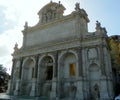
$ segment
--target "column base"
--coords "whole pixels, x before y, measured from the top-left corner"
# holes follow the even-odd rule
[[[7,88],[6,94],[12,94],[10,93],[11,91],[11,87],[10,89],[11,85],[11,80],[9,80],[8,85],[8,90]]]
[[[15,90],[14,93],[15,96],[18,96],[19,95],[19,91],[17,90]]]
[[[30,94],[30,96],[35,96],[36,90],[35,91],[36,87],[36,79],[33,79],[32,82],[32,88]]]
[[[83,84],[82,79],[80,76],[78,83],[77,81],[77,90],[76,99],[79,100],[84,100],[83,91],[82,86],[83,88]]]

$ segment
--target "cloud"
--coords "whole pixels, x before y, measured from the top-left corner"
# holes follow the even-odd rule
[[[0,57],[6,56],[6,55],[10,54],[10,53],[6,45],[2,45],[1,47],[0,45]]]
[[[9,0],[0,0],[0,50],[1,48],[0,55],[0,65],[1,63],[5,66],[12,66],[12,58],[11,54],[13,51],[14,46],[17,41],[18,44],[20,48],[22,45],[22,35],[21,31],[23,28],[25,21],[28,21],[28,25],[30,26],[34,26],[38,21],[39,19],[37,13],[40,9],[48,3],[51,1],[49,0]],[[99,3],[95,3],[95,0],[92,2],[89,0],[82,1],[78,0],[60,0],[62,5],[64,5],[66,9],[65,14],[66,15],[74,11],[75,5],[76,2],[80,3],[80,7],[82,8],[83,6],[87,12],[91,21],[92,22],[88,25],[90,26],[89,29],[92,30],[94,29],[95,25],[95,21],[101,19],[103,19],[103,21],[103,22],[107,20],[103,18],[103,12],[106,10],[99,12],[96,9],[100,8],[100,10],[102,9],[101,8],[105,3],[105,1],[102,0],[100,1],[104,3],[99,6],[98,8]],[[109,24],[111,26],[110,29],[114,29],[116,27],[117,29],[116,24],[114,24],[112,23],[112,24]],[[110,23],[111,22],[115,21],[115,20],[111,21],[107,15],[107,18]],[[97,12],[101,15],[98,15],[101,16],[99,18],[95,17],[99,14],[95,13]],[[120,18],[114,18],[117,19],[116,23],[120,24],[118,20]],[[58,0],[53,0],[53,2],[58,2]],[[108,12],[111,12],[109,11],[108,10],[106,14],[108,15]],[[108,7],[108,3],[106,3],[107,4],[106,7]],[[116,7],[110,7],[113,9]],[[115,16],[115,14],[111,13],[112,14]],[[113,24],[114,26],[115,26],[114,28],[112,25]],[[120,25],[117,25],[118,26],[120,26]],[[102,12],[102,15],[101,13]],[[116,32],[117,34],[117,31]]]
[[[0,41],[1,45],[0,43],[1,53],[2,52],[0,56],[0,62],[4,65],[2,66],[11,67],[12,65],[12,58],[11,53],[13,52],[14,44],[17,42],[20,48],[22,45],[22,35],[21,31],[23,28],[25,21],[28,21],[28,25],[30,26],[34,26],[38,21],[39,19],[37,14],[40,9],[48,3],[51,1],[49,0],[42,0],[44,1],[39,0],[33,1],[35,0],[11,0],[10,2],[7,0],[4,0],[0,1],[0,6],[1,6],[4,8],[1,10],[2,14],[1,20],[2,20],[1,24],[3,28],[1,29],[0,29],[2,33],[0,35]],[[70,13],[74,10],[76,1],[77,2],[79,2],[79,0],[69,0],[69,2],[64,0],[61,0],[61,3],[65,6],[67,10],[65,11],[65,15]],[[58,0],[54,0],[54,2],[58,2]],[[5,48],[2,47],[4,46]]]
[[[4,6],[0,6],[0,11],[1,13],[0,13],[0,17],[1,19],[0,19],[0,34],[4,33],[4,31],[14,28],[14,26],[17,24],[17,21],[14,20],[12,20],[15,19],[15,18],[12,18],[11,16],[14,15],[14,14],[11,13],[11,14],[10,13],[9,14],[7,13],[8,12],[7,8],[5,8]],[[17,19],[17,18],[16,18]]]
[[[0,65],[1,64],[5,67],[7,68],[7,72],[10,74],[11,74],[12,62],[12,56],[10,55],[6,55],[8,56],[0,57],[0,63],[1,61]]]

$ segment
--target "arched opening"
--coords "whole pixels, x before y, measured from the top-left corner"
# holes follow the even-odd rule
[[[74,53],[68,52],[69,53],[65,53],[60,59],[59,64],[59,81],[60,95],[61,98],[68,98],[73,91],[70,92],[70,90],[72,87],[71,82],[74,86],[75,83],[74,80],[77,75],[77,59]],[[73,94],[76,93],[75,91]]]
[[[24,63],[23,70],[24,68],[23,73],[23,80],[29,81],[33,78],[34,72],[34,68],[35,64],[33,60],[31,59],[29,59]]]
[[[33,76],[34,76],[34,73],[35,63],[33,59],[26,59],[28,60],[24,61],[23,67],[22,78],[23,82],[22,80],[22,87],[21,91],[22,89],[22,94],[25,95],[30,95],[32,84],[31,84]]]
[[[19,78],[19,71],[20,61],[19,60],[15,62],[14,70],[13,75],[13,90],[17,89],[16,88],[16,85],[17,81]]]
[[[76,76],[76,74],[77,70],[76,72],[77,63],[76,56],[72,53],[66,53],[65,56],[64,54],[62,58],[61,56],[60,62],[61,66],[60,64],[60,73],[61,73],[63,74],[59,76],[62,78],[71,78]]]
[[[40,61],[39,68],[39,90],[38,88],[39,94],[40,96],[44,96],[49,97],[50,95],[51,90],[52,86],[53,72],[53,61],[52,57],[48,56],[47,56],[43,57],[44,58]]]
[[[52,80],[53,76],[53,59],[49,56],[45,57],[41,60],[39,67],[40,75],[39,74],[40,78],[40,79],[45,80]]]

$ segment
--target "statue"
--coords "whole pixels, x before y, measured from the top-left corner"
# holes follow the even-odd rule
[[[76,3],[76,5],[75,10],[78,11],[80,10],[79,3]]]
[[[52,17],[52,11],[50,11],[47,13],[48,21],[50,21]]]
[[[98,21],[96,21],[96,29],[101,28],[101,23]]]
[[[24,26],[24,30],[26,30],[28,27],[28,22],[26,21]]]
[[[106,35],[107,32],[105,27],[101,27],[101,23],[98,21],[96,21],[96,31],[99,33],[105,33]]]
[[[18,51],[18,44],[16,43],[14,48],[14,52]]]
[[[70,87],[70,100],[75,100],[76,96],[77,89],[75,85],[74,87],[73,83]]]
[[[99,100],[100,98],[99,86],[96,84],[94,86],[94,100]]]
[[[47,18],[46,14],[43,13],[42,17],[42,21],[44,24],[47,20]]]

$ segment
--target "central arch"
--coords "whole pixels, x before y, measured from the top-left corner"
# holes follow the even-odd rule
[[[39,87],[38,91],[39,91],[38,95],[43,96],[50,97],[50,93],[52,89],[52,85],[53,73],[54,59],[50,56],[45,56],[41,58],[39,62],[39,66],[38,75],[39,73],[38,78],[38,83]]]

